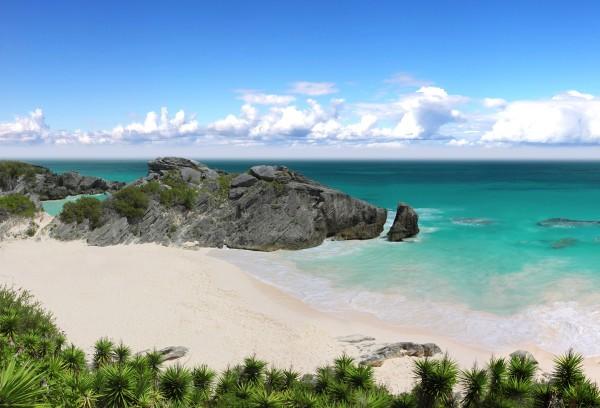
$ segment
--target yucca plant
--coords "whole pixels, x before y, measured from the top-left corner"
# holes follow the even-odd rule
[[[372,389],[375,383],[373,369],[371,366],[363,365],[359,365],[350,367],[346,376],[346,381],[353,389],[366,390]]]
[[[192,373],[193,386],[197,392],[208,393],[211,391],[214,381],[216,377],[216,372],[211,369],[206,365],[204,364],[200,366],[193,369]]]
[[[127,366],[105,365],[101,370],[100,375],[101,379],[100,402],[103,407],[120,408],[126,408],[133,407],[136,402],[136,398],[135,394],[136,388],[136,380],[135,373],[132,368]]]
[[[277,393],[270,393],[263,388],[254,391],[251,395],[249,401],[249,407],[254,408],[283,408],[285,400],[283,396]]]
[[[563,399],[567,408],[595,408],[600,407],[600,391],[595,383],[593,383],[588,380],[584,380],[574,385],[569,386],[564,392]]]
[[[322,406],[320,403],[320,399],[314,393],[309,390],[299,387],[287,391],[285,395],[285,403],[291,408],[316,408]]]
[[[583,370],[583,356],[570,349],[567,353],[554,359],[554,370],[552,374],[552,382],[561,394],[565,392],[571,387],[573,387],[585,380],[585,376]]]
[[[334,373],[336,380],[341,381],[345,381],[349,374],[351,370],[355,368],[354,362],[353,358],[345,354],[342,355],[334,360]]]
[[[114,344],[110,339],[106,338],[101,338],[95,343],[94,347],[93,364],[96,369],[100,368],[113,362],[114,358]]]
[[[334,381],[327,387],[326,394],[329,400],[338,404],[342,404],[350,405],[354,403],[354,392],[350,385],[344,382],[340,381]]]
[[[74,373],[78,373],[85,369],[86,365],[86,361],[85,352],[78,348],[72,345],[63,350],[60,355],[65,364],[65,367],[69,370]]]
[[[0,316],[0,334],[6,336],[10,341],[14,343],[16,335],[18,334],[19,326],[21,320],[20,316],[15,309],[9,308],[11,309],[4,310]]]
[[[264,384],[265,388],[268,392],[277,391],[283,391],[286,386],[286,378],[283,371],[274,367],[273,367],[265,372]]]
[[[299,381],[300,377],[300,373],[297,372],[290,368],[290,369],[283,370],[283,374],[285,379],[284,386],[284,390],[287,390],[293,388]]]
[[[333,373],[333,369],[330,367],[317,367],[317,373],[314,388],[317,393],[325,393],[332,384],[336,382],[336,380]]]
[[[457,381],[458,369],[455,362],[450,359],[446,354],[439,360],[433,360],[426,358],[415,362],[415,366],[413,371],[417,384],[416,389],[420,406],[427,408],[433,408],[436,404],[445,402],[451,399],[453,396],[452,390]]]
[[[160,375],[159,384],[159,388],[162,394],[167,400],[180,404],[187,403],[190,399],[193,388],[193,380],[191,372],[186,368],[178,364],[169,367]]]
[[[393,398],[390,404],[390,408],[418,408],[416,397],[411,393],[403,393]]]
[[[42,407],[47,405],[41,403],[46,392],[42,386],[42,378],[41,374],[37,373],[34,366],[27,364],[17,368],[14,360],[10,360],[7,365],[0,370],[0,408],[19,408]]]
[[[130,348],[121,342],[121,343],[114,348],[114,355],[115,361],[119,364],[123,364],[127,363],[132,353]]]
[[[490,400],[499,399],[502,394],[504,385],[506,381],[507,377],[507,371],[506,360],[502,358],[498,358],[492,357],[489,362],[487,366],[488,384],[488,394],[485,400]]]
[[[475,365],[472,369],[463,371],[460,374],[460,383],[463,389],[462,406],[466,408],[476,408],[481,406],[486,394],[488,379],[486,370],[477,368]]]
[[[517,380],[521,382],[533,382],[537,369],[538,363],[531,358],[525,355],[514,355],[510,360],[508,366],[508,377]]]
[[[361,390],[355,393],[354,397],[353,406],[357,408],[389,408],[392,402],[392,398],[386,390],[377,388],[366,390]]]
[[[239,377],[239,373],[235,370],[229,367],[222,372],[219,378],[217,383],[216,390],[217,397],[225,395],[234,391],[238,383]]]
[[[552,384],[548,383],[543,383],[541,384],[537,384],[533,386],[531,393],[532,408],[553,408],[564,407],[560,401],[557,390]]]
[[[249,382],[256,384],[262,381],[264,377],[264,373],[267,363],[264,361],[257,359],[255,355],[244,359],[244,363],[242,367],[242,373],[241,377],[242,381]]]

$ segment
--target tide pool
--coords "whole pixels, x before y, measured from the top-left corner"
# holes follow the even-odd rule
[[[389,210],[388,223],[392,221],[397,201],[404,201],[416,208],[420,216],[421,234],[405,243],[391,243],[382,238],[368,241],[328,242],[319,247],[301,251],[283,251],[275,254],[235,253],[234,260],[242,263],[261,279],[270,282],[320,308],[330,310],[361,310],[398,323],[422,326],[468,341],[499,347],[519,341],[531,341],[551,351],[560,352],[571,346],[589,355],[600,353],[600,224],[543,226],[538,223],[547,219],[600,220],[600,162],[512,162],[274,161],[204,161],[210,166],[238,173],[253,164],[283,164],[314,179]],[[39,161],[54,171],[76,170],[84,174],[128,182],[146,174],[145,161]]]

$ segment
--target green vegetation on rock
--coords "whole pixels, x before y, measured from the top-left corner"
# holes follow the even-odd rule
[[[25,195],[16,193],[17,194],[11,194],[0,196],[0,211],[4,211],[12,215],[20,216],[25,217],[32,217],[36,214],[37,209],[34,203]]]
[[[204,365],[190,368],[178,364],[165,366],[164,356],[159,350],[135,355],[129,347],[104,337],[96,342],[93,353],[87,361],[84,351],[73,345],[66,346],[65,338],[54,324],[53,320],[27,292],[0,286],[0,407],[86,407],[93,408],[132,407],[182,408],[193,407],[238,408],[272,407],[279,408],[362,408],[443,408],[448,407],[513,408],[600,407],[600,390],[583,374],[583,356],[571,351],[555,359],[554,370],[545,377],[540,377],[537,362],[525,354],[515,355],[509,359],[493,358],[484,366],[463,370],[448,356],[415,360],[413,370],[414,388],[409,392],[395,395],[383,386],[376,383],[373,367],[361,364],[344,355],[334,360],[333,364],[318,368],[314,374],[302,374],[292,369],[279,369],[253,356],[219,373]]]
[[[231,182],[235,175],[236,174],[220,174],[217,179],[218,183],[218,188],[217,195],[220,200],[224,201],[228,198],[231,187]]]
[[[65,203],[59,216],[61,220],[66,223],[82,223],[87,220],[91,229],[94,229],[101,226],[101,221],[103,210],[103,203],[98,199],[91,197],[82,197],[74,201]]]
[[[163,184],[167,187],[160,189],[160,203],[168,208],[178,205],[182,206],[189,210],[193,208],[196,203],[198,195],[197,189],[191,187],[182,179],[180,175],[172,172],[162,179]]]
[[[43,167],[32,165],[27,163],[15,161],[0,161],[0,190],[10,190],[13,188],[13,184],[19,177],[24,176],[26,180],[33,180],[36,174],[46,173],[49,171]]]
[[[149,199],[147,194],[141,189],[143,187],[129,186],[120,190],[113,195],[113,199],[111,202],[114,209],[121,215],[127,218],[130,222],[135,221],[143,217],[149,205]]]

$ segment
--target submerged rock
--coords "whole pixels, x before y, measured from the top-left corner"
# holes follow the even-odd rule
[[[565,218],[550,218],[537,223],[538,226],[547,227],[571,227],[594,226],[600,226],[600,220],[577,220]]]
[[[552,245],[551,245],[553,249],[561,249],[573,246],[574,245],[578,242],[578,240],[574,238],[563,238],[552,243]]]
[[[489,219],[483,218],[468,217],[464,218],[453,218],[452,221],[454,224],[463,225],[469,225],[482,226],[489,225],[493,224],[493,221]]]
[[[418,215],[412,207],[404,203],[398,203],[396,215],[392,226],[387,235],[389,241],[401,241],[406,238],[413,237],[419,233],[418,220]]]
[[[182,245],[189,241],[205,247],[227,247],[264,251],[308,248],[321,244],[326,238],[341,239],[368,239],[377,237],[382,232],[387,210],[379,208],[313,181],[283,166],[254,166],[245,174],[229,174],[211,169],[193,160],[169,157],[155,159],[148,163],[149,175],[135,182],[131,186],[142,186],[151,180],[158,183],[158,191],[144,193],[149,200],[143,216],[133,219],[128,219],[119,214],[114,205],[115,197],[109,198],[104,206],[103,225],[97,229],[67,227],[59,220],[55,220],[50,235],[60,239],[85,239],[92,245],[112,245],[121,243],[150,242],[173,245]],[[190,198],[184,206],[176,197]]]

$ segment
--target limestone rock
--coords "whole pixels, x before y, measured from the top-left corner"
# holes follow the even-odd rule
[[[441,350],[436,344],[432,343],[419,344],[411,342],[399,342],[386,345],[363,357],[361,363],[377,367],[381,366],[385,360],[395,358],[407,356],[414,357],[431,357],[441,352]]]
[[[404,203],[398,203],[397,210],[393,224],[388,233],[388,241],[401,241],[406,238],[413,237],[419,233],[418,220],[418,216],[412,207]]]

